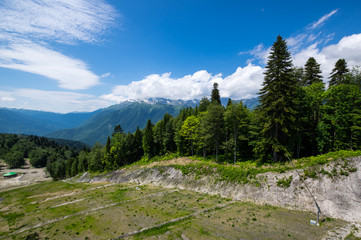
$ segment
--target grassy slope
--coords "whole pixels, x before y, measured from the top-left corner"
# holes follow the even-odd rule
[[[43,183],[0,193],[0,237],[20,239],[32,236],[53,239],[106,239],[124,236],[136,239],[145,239],[157,236],[163,239],[175,239],[184,236],[192,239],[320,239],[330,232],[346,225],[343,221],[328,218],[319,228],[309,224],[310,219],[316,219],[315,214],[306,212],[294,211],[267,205],[256,205],[252,203],[240,202],[234,202],[225,198],[176,189],[165,189],[159,186],[146,185],[138,187],[133,184],[117,184],[101,183],[91,184],[59,181],[57,182]],[[273,164],[265,166],[258,166],[251,162],[242,162],[235,165],[219,164],[210,161],[192,160],[181,159],[182,163],[174,161],[165,161],[175,157],[174,154],[149,160],[145,159],[127,168],[145,167],[149,168],[170,165],[180,169],[185,174],[192,172],[201,175],[216,172],[221,180],[240,182],[250,182],[256,174],[270,171],[283,172],[293,168],[291,164]],[[341,151],[310,158],[294,160],[294,165],[298,168],[316,172],[316,177],[323,173],[322,167],[337,159],[361,155],[360,152]],[[348,171],[357,171],[344,160],[344,165],[340,167],[344,174]],[[287,187],[288,179],[279,184]],[[350,232],[349,239],[355,239],[354,235]],[[331,175],[343,173],[339,171],[335,173],[330,172]]]
[[[195,161],[186,164],[172,163],[168,164],[182,171],[182,173],[186,175],[190,173],[196,174],[198,176],[213,174],[219,177],[215,180],[223,181],[227,181],[239,183],[255,183],[254,180],[257,174],[269,172],[274,172],[283,173],[294,168],[306,170],[304,172],[305,177],[316,178],[320,176],[325,175],[332,178],[341,175],[347,175],[350,173],[359,170],[353,166],[348,164],[347,158],[361,156],[361,151],[343,151],[332,152],[318,156],[298,159],[291,162],[275,163],[258,166],[256,162],[252,161],[237,162],[236,164],[220,163],[214,162],[212,158],[205,160],[202,158],[191,158]],[[152,163],[156,166],[155,162],[163,162],[178,157],[176,154],[169,154],[162,157],[155,157],[151,159],[144,159],[127,167],[143,166]],[[322,167],[329,165],[331,162],[342,159],[343,163],[339,169],[334,169],[328,172]]]
[[[233,202],[228,199],[181,190],[164,189],[160,187],[150,186],[137,186],[129,184],[115,184],[99,183],[95,184],[52,182],[34,185],[17,190],[1,193],[0,212],[1,219],[0,236],[6,239],[11,238],[20,239],[32,236],[38,236],[42,239],[46,238],[53,239],[106,239],[119,237],[128,234],[129,238],[144,239],[157,235],[162,239],[172,239],[179,238],[182,234],[191,239],[319,239],[329,231],[339,226],[343,226],[346,222],[330,219],[323,223],[320,228],[309,225],[309,219],[316,219],[314,214],[296,211],[292,211],[267,205],[261,206],[249,203]],[[145,229],[145,231],[133,234],[128,233]],[[168,221],[178,218],[182,219],[172,222]]]

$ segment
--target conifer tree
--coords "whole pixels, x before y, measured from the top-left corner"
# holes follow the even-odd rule
[[[199,105],[199,112],[203,112],[207,111],[207,109],[210,103],[209,99],[206,97],[204,97],[200,100]]]
[[[234,164],[237,160],[237,144],[240,140],[243,142],[247,142],[249,141],[248,137],[249,125],[249,121],[248,110],[245,106],[244,107],[242,102],[234,104],[232,104],[227,107],[225,114],[225,128],[230,132],[231,138],[227,141],[231,141],[231,142],[233,146],[234,153],[233,154]]]
[[[259,144],[263,145],[258,147],[258,152],[264,159],[268,153],[272,152],[272,157],[274,161],[284,160],[283,154],[289,152],[291,136],[294,130],[297,101],[297,95],[299,84],[296,79],[292,76],[292,62],[290,53],[287,47],[286,41],[280,36],[278,36],[271,49],[267,64],[263,86],[259,93],[260,97],[260,109],[263,119],[262,140]]]
[[[308,86],[314,83],[317,83],[322,82],[322,74],[321,76],[322,71],[320,69],[320,64],[318,64],[315,58],[311,57],[307,60],[307,61],[305,65],[304,72],[304,77],[305,85]]]
[[[112,136],[113,136],[117,133],[123,133],[123,130],[120,124],[116,125],[114,128],[114,132],[113,130]]]
[[[133,148],[135,149],[135,159],[140,160],[144,153],[142,146],[142,133],[138,125],[137,128],[134,134],[135,140],[134,139],[134,144]]]
[[[148,119],[146,126],[144,130],[143,139],[143,148],[144,152],[147,157],[153,157],[154,151],[154,143],[153,126],[150,119]]]
[[[233,104],[232,100],[230,99],[232,98],[229,98],[226,106],[227,108]]]
[[[211,103],[208,108],[206,113],[204,117],[204,124],[205,128],[203,132],[205,135],[204,140],[207,141],[211,140],[214,144],[216,156],[216,162],[218,159],[219,147],[222,141],[223,136],[224,132],[223,133],[224,127],[224,107],[217,103]]]
[[[221,104],[220,94],[219,92],[218,85],[219,87],[218,83],[214,83],[213,85],[213,89],[211,95],[211,103]]]
[[[334,86],[336,86],[345,83],[345,79],[346,73],[350,72],[349,71],[347,67],[347,63],[345,59],[339,59],[336,63],[331,73],[329,84],[329,87]]]

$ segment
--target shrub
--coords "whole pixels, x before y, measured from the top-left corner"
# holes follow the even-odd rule
[[[279,187],[286,188],[290,187],[290,185],[293,179],[293,178],[292,174],[289,178],[283,178],[278,180],[277,182],[277,186]]]

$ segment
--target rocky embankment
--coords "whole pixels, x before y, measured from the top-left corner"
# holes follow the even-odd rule
[[[105,175],[92,176],[86,172],[77,180],[83,182],[90,182],[107,181],[116,183],[129,182],[137,182],[140,184],[152,184],[170,188],[174,188],[185,189],[214,195],[218,194],[223,197],[231,198],[235,200],[254,202],[260,204],[268,204],[297,210],[317,212],[313,198],[307,190],[307,186],[317,200],[322,212],[323,217],[329,217],[336,218],[348,221],[361,223],[361,157],[346,159],[348,166],[352,167],[353,171],[348,172],[344,172],[341,167],[345,162],[344,160],[331,161],[328,165],[322,167],[323,171],[338,173],[331,176],[330,175],[318,173],[318,175],[311,177],[307,177],[302,170],[293,170],[282,173],[269,172],[257,175],[258,184],[240,184],[223,181],[216,181],[216,176],[197,176],[191,173],[183,175],[182,171],[174,167],[163,164],[159,165],[153,164],[148,166],[136,167],[118,170]],[[291,182],[286,186],[278,184],[280,179],[291,179]]]

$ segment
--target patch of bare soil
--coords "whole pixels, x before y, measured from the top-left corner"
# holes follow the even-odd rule
[[[32,184],[46,181],[50,181],[51,179],[46,173],[45,168],[35,168],[31,166],[28,159],[26,159],[26,164],[22,167],[24,168],[16,169],[9,169],[7,165],[5,164],[3,160],[0,160],[0,191],[3,191],[25,186]],[[4,178],[3,175],[8,172],[16,172],[19,174],[15,177],[11,178]]]
[[[187,158],[183,157],[181,158],[176,158],[171,160],[156,162],[151,163],[148,165],[146,165],[147,168],[155,166],[161,166],[178,165],[187,165],[187,164],[199,162],[198,160],[194,160]]]

